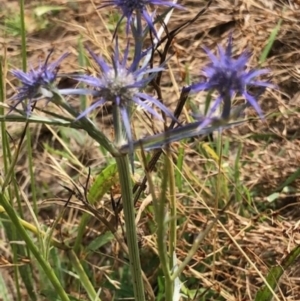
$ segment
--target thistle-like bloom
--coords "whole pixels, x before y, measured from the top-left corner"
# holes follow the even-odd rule
[[[169,7],[174,7],[181,8],[183,7],[170,1],[158,0],[104,0],[102,5],[98,8],[102,8],[110,6],[116,6],[122,11],[122,15],[116,26],[116,31],[119,26],[121,22],[124,18],[127,18],[126,32],[128,35],[130,25],[133,18],[134,12],[139,12],[144,18],[147,23],[149,28],[154,34],[156,37],[156,31],[154,27],[152,18],[147,11],[146,5],[161,5]]]
[[[47,98],[52,96],[51,90],[51,86],[56,79],[59,66],[62,61],[69,53],[63,54],[58,60],[54,62],[49,64],[49,58],[53,51],[51,50],[46,59],[44,63],[40,62],[38,67],[36,69],[32,68],[27,72],[20,70],[12,70],[11,72],[22,84],[18,89],[17,87],[18,93],[10,99],[17,102],[12,106],[12,110],[16,108],[18,104],[22,103],[23,101],[28,100],[26,111],[27,115],[30,115],[31,111],[31,105],[38,97],[43,96]]]
[[[87,109],[77,117],[77,120],[85,116],[98,107],[107,102],[111,102],[115,106],[119,107],[120,112],[130,148],[132,152],[132,138],[129,114],[130,107],[135,104],[147,111],[158,119],[162,120],[162,117],[150,106],[153,104],[163,111],[167,116],[177,121],[171,112],[158,100],[140,91],[153,79],[157,72],[163,70],[161,67],[149,69],[147,66],[139,69],[138,66],[139,61],[133,61],[130,67],[126,69],[129,47],[127,46],[122,60],[120,60],[118,45],[118,40],[116,39],[115,49],[112,58],[112,66],[108,65],[101,56],[97,56],[92,51],[88,49],[89,53],[98,65],[101,71],[102,75],[99,77],[85,75],[77,76],[74,78],[95,88],[99,98]]]
[[[218,46],[219,58],[218,58],[209,50],[205,48],[204,49],[213,63],[204,68],[203,72],[207,79],[207,82],[197,83],[191,86],[192,91],[195,92],[206,90],[218,90],[219,95],[209,112],[208,117],[211,117],[223,100],[223,109],[221,118],[226,119],[229,117],[231,109],[231,104],[234,94],[237,94],[243,96],[249,104],[254,108],[261,118],[263,118],[263,114],[256,98],[247,91],[248,87],[263,87],[264,90],[267,87],[274,88],[274,85],[267,82],[254,80],[258,76],[268,73],[268,69],[260,69],[247,71],[246,65],[250,57],[250,52],[243,52],[237,59],[232,59],[232,38],[230,35],[227,47],[225,50],[220,46]]]

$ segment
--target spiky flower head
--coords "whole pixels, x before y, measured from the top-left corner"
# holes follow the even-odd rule
[[[256,77],[269,72],[267,69],[261,69],[247,70],[247,64],[251,54],[247,52],[242,53],[237,59],[232,58],[232,36],[230,35],[227,46],[225,50],[220,46],[218,46],[219,58],[214,55],[211,51],[206,48],[204,48],[212,63],[204,68],[203,72],[208,81],[197,83],[191,86],[192,91],[195,92],[206,90],[218,90],[219,95],[212,107],[209,114],[211,116],[221,103],[223,100],[223,105],[222,118],[226,119],[229,117],[231,109],[231,104],[234,94],[242,95],[250,105],[254,108],[261,118],[263,118],[263,113],[255,97],[248,92],[248,87],[259,87],[264,89],[267,87],[274,88],[274,85],[267,82],[255,80]]]
[[[27,105],[26,112],[29,116],[31,112],[31,105],[38,97],[42,96],[47,97],[51,96],[51,86],[56,79],[59,66],[62,61],[69,53],[63,54],[59,59],[52,63],[49,63],[49,59],[53,51],[52,49],[46,58],[45,62],[39,62],[39,65],[35,70],[32,66],[28,73],[21,70],[12,70],[11,72],[22,84],[18,89],[17,87],[18,93],[10,99],[17,102],[11,107],[14,109],[21,103],[26,100],[28,100]]]
[[[129,145],[132,145],[132,137],[130,124],[129,111],[130,107],[135,104],[139,106],[152,115],[161,120],[163,118],[150,106],[153,104],[163,111],[168,117],[176,120],[172,113],[158,100],[151,96],[141,91],[154,77],[158,71],[162,71],[164,68],[148,68],[147,66],[140,68],[138,68],[140,57],[133,61],[129,68],[126,67],[128,57],[129,47],[127,44],[123,59],[120,59],[118,44],[118,39],[116,39],[115,48],[112,57],[112,65],[107,64],[102,56],[98,56],[89,49],[87,50],[98,65],[101,71],[101,75],[97,77],[86,75],[75,76],[76,79],[89,85],[95,88],[97,92],[98,99],[88,108],[77,117],[77,120],[85,116],[98,107],[107,102],[111,102],[114,106],[118,106],[119,108]]]
[[[122,11],[122,15],[116,27],[116,31],[122,21],[125,17],[127,19],[126,32],[128,35],[130,25],[132,21],[135,12],[139,12],[144,18],[150,29],[156,37],[156,31],[154,27],[152,18],[147,11],[147,5],[161,5],[169,7],[174,7],[181,8],[183,7],[170,1],[158,0],[105,0],[99,8],[102,8],[110,6],[116,6]]]

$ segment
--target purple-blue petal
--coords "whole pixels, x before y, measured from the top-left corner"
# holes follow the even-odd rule
[[[13,108],[26,99],[28,99],[28,105],[26,110],[26,114],[30,114],[31,107],[32,103],[39,94],[40,89],[43,88],[49,90],[50,86],[52,86],[57,76],[58,68],[63,59],[67,57],[70,53],[65,53],[57,60],[52,63],[48,64],[49,57],[52,53],[52,50],[47,57],[43,64],[40,60],[37,68],[33,68],[31,64],[28,72],[26,72],[19,70],[12,70],[11,73],[18,79],[19,79],[22,85],[18,89],[17,87],[18,93],[11,100],[18,100],[18,101]]]
[[[250,57],[250,53],[248,52],[244,52],[246,53],[242,53],[240,57],[235,60],[233,60],[232,67],[234,69],[239,70],[243,70],[245,67]]]
[[[89,53],[97,63],[101,70],[105,73],[109,72],[110,68],[106,63],[102,57],[103,56],[97,56],[91,49],[87,47],[87,49]]]
[[[268,74],[270,71],[267,69],[262,69],[258,70],[252,70],[245,74],[244,78],[245,82],[249,83],[252,79],[253,78],[264,74]]]
[[[256,99],[251,95],[245,91],[244,90],[243,95],[245,98],[251,105],[256,111],[262,120],[264,117],[263,113],[259,105],[258,104]]]
[[[54,71],[61,63],[66,57],[70,55],[70,54],[71,53],[67,52],[63,54],[54,62],[49,64],[47,69],[50,71]]]
[[[126,33],[128,36],[130,26],[134,12],[134,11],[138,10],[141,12],[149,27],[153,32],[156,37],[157,37],[156,31],[155,31],[152,19],[152,17],[148,14],[146,5],[150,4],[155,5],[159,5],[177,8],[183,8],[182,6],[174,3],[170,1],[146,0],[140,1],[134,0],[112,0],[108,1],[103,1],[102,5],[97,8],[102,8],[110,6],[115,6],[119,8],[122,12],[122,16],[120,20],[118,22],[116,29],[119,27],[121,21],[125,16],[127,19],[126,29]]]
[[[212,65],[217,65],[219,64],[219,60],[208,48],[204,46],[203,49],[207,54],[212,62],[214,64]]]
[[[203,121],[201,121],[199,125],[199,129],[201,129],[207,126],[211,123],[211,119],[213,115],[217,109],[220,105],[222,100],[223,99],[219,96],[214,103],[207,115],[207,116],[204,117]]]
[[[206,82],[195,83],[190,86],[192,92],[196,92],[206,90],[217,90],[221,98],[224,102],[222,118],[227,118],[228,113],[231,106],[232,96],[234,92],[245,97],[247,101],[250,103],[262,118],[262,112],[255,97],[251,95],[247,92],[247,88],[253,86],[265,88],[267,87],[274,88],[275,86],[268,82],[257,80],[254,79],[261,75],[268,73],[269,71],[265,69],[254,69],[247,72],[247,63],[250,57],[250,52],[245,51],[236,59],[232,58],[232,35],[230,35],[228,41],[227,47],[225,49],[218,45],[218,57],[213,54],[210,50],[204,47],[204,50],[207,54],[212,62],[203,69],[203,72],[207,79]]]
[[[105,103],[105,99],[101,98],[100,99],[96,101],[89,107],[84,111],[78,115],[76,119],[75,120],[75,121],[87,116],[88,115],[94,110]]]
[[[197,92],[207,90],[211,88],[211,84],[208,82],[199,82],[201,83],[196,83],[191,85],[190,88],[191,86],[191,91],[193,92]]]
[[[178,122],[178,121],[174,116],[170,110],[163,104],[158,100],[146,94],[137,92],[139,93],[136,93],[136,96],[149,100],[159,108],[169,117],[176,122]]]
[[[102,80],[98,78],[92,76],[86,75],[77,75],[79,76],[74,76],[73,78],[81,82],[83,82],[94,87],[96,87],[101,88],[103,85]]]
[[[142,101],[137,97],[133,97],[133,101],[138,105],[142,107],[145,111],[149,112],[149,113],[157,118],[162,121],[163,121],[162,117],[151,107],[144,102],[146,101]]]

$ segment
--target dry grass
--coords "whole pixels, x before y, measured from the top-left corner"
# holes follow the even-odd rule
[[[226,300],[253,300],[256,293],[263,283],[252,263],[265,277],[271,266],[278,264],[300,241],[298,177],[289,184],[290,194],[283,193],[271,204],[267,202],[267,197],[278,189],[299,167],[300,158],[299,143],[299,108],[300,51],[300,24],[299,13],[300,5],[297,1],[261,0],[214,0],[208,10],[192,25],[179,34],[172,46],[174,54],[169,63],[171,72],[163,79],[163,90],[165,102],[173,109],[178,99],[178,88],[184,85],[185,71],[188,66],[192,79],[196,81],[199,77],[201,68],[207,63],[207,58],[201,47],[205,45],[214,50],[217,44],[225,45],[229,32],[234,34],[234,52],[238,54],[247,48],[252,50],[251,66],[255,66],[271,32],[282,17],[282,27],[264,66],[271,69],[270,77],[280,90],[266,92],[260,102],[267,117],[265,121],[253,120],[240,127],[228,131],[223,135],[230,140],[230,151],[223,159],[232,169],[238,144],[243,146],[240,161],[240,184],[254,194],[253,202],[249,205],[246,195],[242,195],[242,202],[230,206],[225,217],[209,235],[184,273],[188,279],[186,286],[193,288],[207,288],[212,290],[216,299],[218,294]],[[63,134],[56,128],[50,129],[44,126],[32,126],[37,184],[47,187],[40,196],[40,222],[48,225],[61,209],[60,205],[44,202],[48,198],[66,199],[67,193],[59,184],[71,185],[70,178],[83,182],[87,175],[87,167],[92,167],[93,174],[104,165],[105,160],[94,143],[83,134],[81,144],[74,135],[70,137],[67,146],[59,139]],[[80,0],[73,6],[67,1],[51,0],[51,4],[66,4],[69,10],[48,17],[52,25],[51,30],[32,31],[28,36],[28,59],[34,62],[39,57],[45,57],[50,47],[55,47],[55,58],[68,49],[72,54],[62,68],[62,72],[73,72],[80,69],[77,62],[78,33],[82,35],[84,43],[92,44],[100,52],[106,51],[110,44],[111,32],[107,27],[112,10],[95,11],[90,0]],[[212,157],[201,156],[187,143],[186,148],[185,168],[187,179],[185,190],[178,195],[179,215],[185,218],[178,230],[179,238],[177,248],[178,260],[184,259],[195,236],[211,218],[206,206],[215,210],[215,197],[210,182],[215,181],[218,162]],[[277,291],[279,300],[300,301],[300,262],[298,261],[283,276]],[[71,208],[54,234],[70,243],[76,238],[75,226],[80,218],[82,212]],[[102,254],[95,254],[87,259],[94,270],[98,284],[103,280],[105,274],[120,266],[118,245],[114,243],[100,251],[115,258],[113,266],[104,272],[97,272],[96,266],[101,266]],[[1,54],[6,53],[10,68],[20,64],[20,39],[2,36]],[[142,258],[153,257],[156,252],[153,235],[148,224],[153,216],[146,214],[140,219],[140,227],[144,232]],[[189,11],[174,13],[170,28],[174,28],[195,15],[207,1],[191,0],[181,2]],[[20,157],[16,172],[20,186],[30,200],[29,177],[26,162],[25,148]],[[0,269],[6,272],[8,286],[13,272],[7,265],[11,258],[4,234],[0,234]],[[85,244],[104,231],[104,227],[92,221],[85,236]],[[224,182],[229,188],[229,194],[219,197],[225,201],[234,197],[234,186],[228,170],[223,168]],[[98,124],[111,133],[110,119],[106,108],[99,113]],[[45,142],[57,150],[64,150],[68,147],[73,158],[68,162],[58,154],[51,153],[44,146]],[[151,283],[155,286],[158,271],[149,269],[147,260],[142,261]],[[109,196],[98,204],[107,217],[111,216]],[[20,135],[21,125],[9,124],[9,132],[16,140]],[[137,133],[151,132],[161,127],[150,125],[135,129]],[[12,95],[14,82],[7,82],[8,95]],[[170,88],[171,74],[175,77],[177,85]],[[27,8],[28,15],[35,2],[29,1]],[[104,300],[111,300],[110,292],[106,289]],[[254,110],[248,109],[247,116],[254,116]],[[209,160],[210,171],[203,167]],[[68,86],[73,82],[62,82],[61,85]],[[204,97],[198,95],[197,102]],[[198,177],[187,177],[192,173]],[[100,1],[94,1],[95,7]],[[12,1],[11,6],[18,4]],[[139,121],[134,124],[139,127]]]

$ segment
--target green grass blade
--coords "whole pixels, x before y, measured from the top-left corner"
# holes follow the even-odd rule
[[[69,301],[68,295],[67,295],[56,276],[52,268],[48,262],[42,256],[35,244],[27,233],[25,229],[21,223],[15,211],[8,201],[3,193],[0,193],[0,203],[9,217],[11,221],[11,223],[15,226],[17,231],[25,242],[28,248],[36,259],[52,284],[57,293],[60,297],[62,301]]]
[[[108,166],[97,176],[95,181],[90,190],[88,195],[89,201],[92,205],[93,204],[98,200],[102,198],[105,193],[112,187],[112,185],[116,184],[118,180],[116,176],[117,174],[117,168],[116,163],[113,163]]]
[[[0,284],[1,300],[4,301],[11,301],[10,296],[7,289],[6,283],[3,277],[5,275],[0,273]]]
[[[31,194],[31,198],[33,206],[33,210],[36,215],[38,210],[37,207],[36,186],[36,184],[34,174],[34,173],[31,142],[31,134],[29,129],[27,126],[27,122],[26,125],[24,123],[24,129],[26,129],[26,139],[27,151],[28,165],[30,178]],[[27,66],[27,51],[26,38],[25,17],[25,13],[24,0],[20,0],[20,13],[21,31],[22,61],[22,68],[24,72],[26,72]]]
[[[240,179],[240,160],[242,148],[242,144],[239,144],[238,150],[237,152],[235,161],[234,166],[234,173],[235,199],[236,202],[239,203],[242,201],[242,197],[241,193],[242,185]]]
[[[31,300],[36,301],[37,299],[34,289],[32,269],[29,265],[25,265],[19,266],[19,258],[30,258],[30,255],[28,251],[24,246],[15,244],[11,244],[12,253],[13,253],[14,272],[15,286],[18,300],[23,300],[20,291],[20,286],[21,282],[18,275],[20,275],[26,288],[27,293]],[[10,197],[10,199],[14,199],[14,196],[17,200],[18,208],[21,215],[22,215],[21,204],[18,187],[14,173],[14,164],[11,164],[12,158],[9,143],[7,137],[6,126],[5,121],[1,121],[1,129],[2,145],[4,168],[4,174],[6,178],[10,173],[9,180],[11,184],[8,188],[8,194]],[[23,238],[16,232],[16,228],[10,224],[4,223],[5,232],[7,237],[10,241],[19,241]],[[3,104],[5,97],[5,91],[3,75],[4,74],[1,61],[0,68],[0,100]],[[0,114],[3,115],[5,110],[1,106],[0,110]],[[9,163],[11,166],[11,170],[9,172]],[[2,189],[4,189],[5,185],[2,185]]]
[[[300,177],[300,168],[298,168],[295,172],[286,179],[275,191],[275,192],[279,192],[282,191],[283,188],[289,185],[293,182]]]
[[[263,64],[266,60],[271,50],[277,35],[280,29],[282,23],[282,19],[280,19],[277,24],[275,28],[272,31],[268,40],[268,42],[263,51],[262,52],[262,53],[259,60],[259,64]]]
[[[182,188],[183,182],[182,184],[183,179],[182,174],[183,170],[184,156],[185,152],[184,151],[184,146],[181,145],[179,149],[177,161],[177,168],[175,171],[175,180],[176,186],[179,192],[182,192]]]
[[[267,281],[270,286],[273,290],[275,290],[284,271],[294,263],[296,263],[296,262],[300,255],[300,246],[297,246],[287,255],[280,265],[275,266],[271,268],[266,278]],[[254,301],[269,301],[273,300],[273,294],[270,290],[265,284],[257,293]]]
[[[17,231],[25,242],[27,246],[40,265],[55,289],[60,297],[62,301],[69,301],[68,295],[65,292],[53,271],[52,267],[50,265],[42,256],[35,244],[31,239],[24,228],[19,219],[16,213],[13,208],[7,200],[4,194],[0,192],[0,203],[9,217],[12,223],[16,228]]]
[[[68,253],[70,261],[71,262],[74,269],[79,277],[80,282],[85,289],[91,301],[101,301],[100,297],[98,295],[95,291],[93,286],[83,268],[78,258],[72,249]]]
[[[78,43],[78,51],[79,55],[78,60],[79,58],[79,64],[82,69],[86,67],[87,65],[85,54],[84,46],[83,45],[82,40],[83,39],[79,38]],[[79,97],[80,101],[80,105],[81,111],[84,111],[87,107],[87,99],[86,95],[80,95]],[[79,86],[80,88],[84,88],[84,84],[80,83]]]
[[[115,237],[110,231],[108,231],[103,234],[97,237],[87,246],[87,250],[90,251],[94,252],[98,250],[103,246],[108,243],[112,241]]]

